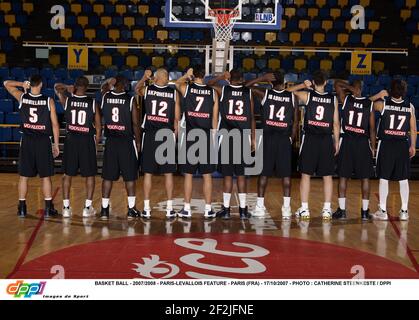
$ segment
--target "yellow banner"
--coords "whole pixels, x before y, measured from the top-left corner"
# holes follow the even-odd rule
[[[370,52],[366,52],[354,51],[356,52],[352,52],[351,65],[351,74],[356,75],[371,75],[372,71],[372,53]]]
[[[84,46],[70,46],[72,45],[68,46],[68,69],[78,69],[86,71],[88,71],[88,48]]]

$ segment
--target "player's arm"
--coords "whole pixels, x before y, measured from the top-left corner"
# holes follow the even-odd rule
[[[375,156],[376,149],[377,143],[377,139],[376,124],[374,108],[373,108],[371,113],[370,116],[370,141],[373,152],[373,156]]]
[[[252,93],[250,101],[251,115],[251,140],[252,146],[251,144],[252,150],[256,150],[256,123],[254,111],[254,103],[253,92],[251,91]]]
[[[137,149],[138,151],[141,150],[141,137],[140,133],[139,116],[139,108],[138,110],[136,99],[134,98],[132,102],[132,111],[131,109],[132,117],[132,125],[134,133],[136,145],[137,145]]]
[[[222,74],[212,79],[207,82],[207,85],[213,88],[217,91],[217,92],[220,97],[222,94],[222,86],[218,85],[218,82],[227,80],[227,82],[230,78],[230,73],[227,71]]]
[[[410,121],[410,125],[411,145],[409,152],[410,152],[410,157],[413,158],[416,154],[417,133],[417,125],[415,112],[415,108],[412,104],[411,108],[412,110],[411,114],[412,113]]]
[[[101,138],[102,132],[102,125],[101,112],[99,104],[95,101],[95,120],[96,138],[96,144],[98,144]]]
[[[335,100],[334,123],[333,124],[333,132],[335,147],[335,157],[339,152],[340,132],[340,123],[339,110],[337,98]]]
[[[346,90],[347,90],[354,94],[357,94],[357,90],[352,86],[351,86],[346,82],[342,80],[338,79],[334,81],[334,87],[338,98],[340,103],[344,103],[346,95]]]
[[[253,89],[254,86],[261,83],[270,83],[276,81],[275,75],[272,73],[268,73],[256,78],[245,82],[245,86]]]
[[[266,89],[263,89],[259,87],[254,87],[256,86],[252,87],[251,86],[252,93],[262,101],[264,98],[266,93]]]
[[[116,83],[116,79],[114,78],[109,78],[104,81],[101,86],[101,93],[103,96],[106,92],[110,91],[115,84]]]
[[[183,96],[185,95],[187,86],[187,83],[193,79],[193,76],[194,72],[193,68],[190,68],[182,77],[176,80],[175,84],[176,88],[181,94]]]
[[[64,107],[66,103],[68,96],[67,98],[66,92],[69,93],[74,92],[74,86],[68,86],[62,83],[57,83],[54,85],[54,89],[56,94],[57,95],[62,106]]]
[[[308,92],[301,90],[307,89],[312,87],[312,85],[311,81],[307,80],[303,83],[298,85],[296,85],[291,87],[286,90],[293,93],[294,93],[296,97],[297,97],[300,104],[306,104],[308,99]]]
[[[54,158],[58,157],[60,152],[59,149],[59,139],[60,131],[58,119],[56,112],[55,103],[53,99],[49,99],[50,115],[51,122],[52,126],[54,143],[53,142],[53,147],[52,149]]]
[[[180,97],[179,92],[175,91],[176,96],[175,113],[174,125],[175,131],[175,136],[177,137],[179,130],[179,123],[181,119],[181,108]]]
[[[215,131],[216,130],[218,129],[219,115],[219,101],[218,94],[215,90],[214,95],[214,100],[215,98],[213,112],[212,127]]]
[[[298,102],[296,98],[294,98],[294,116],[293,123],[292,134],[291,138],[293,142],[296,141],[298,132],[300,117],[300,112]]]
[[[149,70],[145,70],[145,72],[142,78],[137,83],[135,89],[135,93],[140,96],[144,96],[145,94],[145,87],[146,82],[152,79],[152,71],[148,69]]]
[[[390,95],[389,94],[387,91],[388,90],[382,90],[377,94],[368,98],[375,104],[376,102],[380,102],[380,100],[383,100]],[[382,109],[380,110],[376,109],[376,111],[382,111]],[[376,106],[380,107],[379,105]],[[383,106],[384,105],[380,106],[383,107]]]
[[[5,81],[4,82],[4,86],[7,91],[17,100],[20,101],[22,96],[26,91],[30,89],[30,84],[28,81],[24,82],[20,82],[9,80]],[[17,89],[19,88],[23,88],[24,91]]]

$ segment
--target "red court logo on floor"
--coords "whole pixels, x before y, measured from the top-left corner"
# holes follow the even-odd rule
[[[139,278],[143,279],[226,278],[249,279],[318,279],[331,278],[348,279],[357,276],[353,272],[355,266],[361,266],[365,272],[365,277],[378,279],[409,278],[418,278],[418,274],[405,266],[377,256],[353,249],[317,242],[297,239],[245,234],[193,234],[189,235],[152,236],[144,235],[107,240],[79,245],[54,252],[38,258],[23,265],[12,277],[19,278],[45,279],[55,277],[58,265],[62,273],[61,277],[72,279],[128,279]]]

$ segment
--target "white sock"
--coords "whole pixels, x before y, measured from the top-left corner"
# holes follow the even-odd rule
[[[128,205],[130,209],[134,208],[136,203],[136,197],[134,196],[129,196],[128,199]]]
[[[404,211],[408,211],[409,195],[409,191],[410,191],[409,187],[409,183],[408,180],[404,180],[399,182],[400,186],[400,192],[402,204],[402,208],[400,208]]]
[[[144,200],[144,210],[150,210],[151,209],[150,206],[150,200]]]
[[[283,200],[284,201],[283,204],[284,208],[289,208],[291,203],[291,197],[284,197]]]
[[[369,209],[369,202],[371,201],[367,200],[362,200],[362,208],[365,212],[366,211]]]
[[[380,208],[385,211],[387,210],[386,206],[387,202],[387,199],[389,191],[389,181],[384,179],[380,179],[379,186],[379,196]]]
[[[264,206],[264,200],[266,200],[262,197],[258,197],[257,200],[257,205],[259,208],[263,208]]]
[[[167,205],[166,210],[168,210],[172,211],[173,209],[173,200],[167,200]]]
[[[223,204],[225,208],[229,208],[230,207],[231,193],[223,193]]]
[[[340,198],[338,199],[339,207],[342,210],[346,210],[346,198]]]
[[[239,203],[241,209],[246,208],[246,202],[247,194],[245,193],[240,193],[238,194],[239,198]]]
[[[191,206],[190,203],[184,203],[184,208],[186,211],[190,211],[191,210]]]
[[[301,209],[306,210],[308,210],[308,203],[306,202],[302,202],[302,204]]]
[[[92,200],[86,199],[85,204],[85,208],[90,208],[92,205]]]
[[[64,200],[63,201],[63,207],[65,208],[69,208],[70,206],[70,200],[66,199]]]
[[[331,203],[327,202],[325,202],[324,205],[324,209],[331,210]]]
[[[102,207],[104,208],[108,208],[110,200],[109,198],[102,198]]]
[[[208,212],[212,210],[212,205],[210,204],[205,204],[205,212]]]

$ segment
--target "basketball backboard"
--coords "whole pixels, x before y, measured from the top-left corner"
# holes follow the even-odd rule
[[[213,22],[209,14],[210,9],[224,8],[227,9],[238,9],[240,13],[235,25],[235,29],[254,29],[279,30],[281,27],[282,7],[279,0],[166,0],[166,10],[165,19],[166,27],[189,28],[213,28]]]

